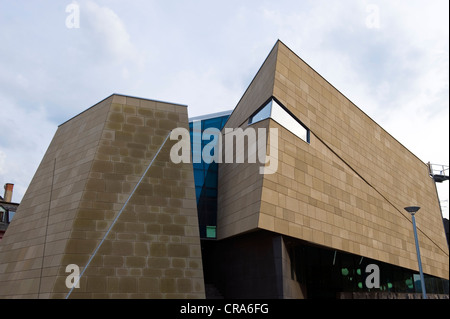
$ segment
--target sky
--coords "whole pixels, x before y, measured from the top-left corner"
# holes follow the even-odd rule
[[[0,0],[0,112],[2,128],[0,138],[0,184],[15,183],[13,201],[20,202],[58,126],[67,120],[112,94],[116,93],[188,105],[189,117],[233,109],[278,39],[284,43],[368,115],[424,162],[449,165],[449,0],[338,0],[217,1],[157,0]],[[444,216],[448,218],[448,181],[437,185]]]

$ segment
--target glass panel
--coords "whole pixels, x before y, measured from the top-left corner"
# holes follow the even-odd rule
[[[255,114],[250,117],[248,123],[251,124],[261,121],[270,117],[295,135],[308,143],[309,143],[309,130],[302,125],[299,121],[292,116],[281,106],[273,99],[272,99],[262,108]]]
[[[195,184],[198,185],[203,185],[204,183],[204,171],[202,170],[194,169],[194,174]]]
[[[208,173],[211,173],[209,172],[217,174],[218,172],[218,163],[214,162],[210,164],[209,163],[208,169]]]
[[[10,223],[12,220],[15,214],[15,212],[11,211],[9,211],[8,214],[8,222]]]
[[[218,179],[218,175],[213,173],[211,174],[207,174],[205,178],[205,187],[211,188],[215,188],[217,187]]]
[[[263,108],[254,115],[250,117],[249,122],[249,124],[252,124],[261,121],[270,117],[271,113],[272,104],[273,100],[270,101],[270,102],[266,104]]]
[[[216,238],[216,226],[206,226],[206,237],[209,238]]]
[[[307,129],[298,122],[287,112],[277,103],[273,100],[272,113],[271,117],[281,125],[300,138],[308,143],[308,136]]]
[[[194,161],[193,166],[194,170],[203,170],[204,166],[204,164],[202,163],[195,163]]]
[[[207,188],[206,191],[206,196],[209,198],[216,199],[217,197],[217,188]]]
[[[222,117],[221,120],[221,124],[220,129],[222,129],[224,125],[225,125],[227,120],[228,120],[229,116],[224,116],[226,117]]]
[[[208,164],[203,156],[203,151],[206,145],[205,154],[214,152],[214,146],[213,140],[218,141],[218,135],[229,117],[229,115],[219,117],[199,120],[189,123],[191,139],[191,149],[193,161],[194,175],[196,189],[197,207],[200,234],[201,238],[208,237],[206,230],[206,224],[212,228],[209,231],[209,238],[216,238],[214,225],[217,225],[217,192],[218,164],[214,162]],[[210,136],[213,132],[216,136]]]
[[[415,274],[413,275],[414,281],[415,291],[418,293],[422,293],[422,289],[421,284],[420,274]]]
[[[204,121],[204,125],[203,129],[210,128],[217,128],[219,129],[221,125],[221,119],[219,118],[212,118],[214,119],[209,119]]]

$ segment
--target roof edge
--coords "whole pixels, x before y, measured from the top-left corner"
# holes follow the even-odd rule
[[[227,121],[224,127],[226,126],[228,121],[232,116],[232,115],[239,105],[246,94],[258,76],[264,66],[273,52],[278,48],[279,43],[283,43],[278,39],[273,46],[269,53],[266,57],[256,73],[247,87],[237,103],[233,109],[228,120]],[[270,95],[273,95],[273,87],[272,90],[272,94]],[[275,53],[278,54],[278,52]]]
[[[164,101],[139,97],[128,95],[117,93],[112,93],[112,94],[103,99],[91,106],[79,113],[69,119],[65,121],[59,125],[57,126],[59,127],[63,125],[77,117],[86,112],[97,105],[105,101],[110,98],[114,97],[115,96],[120,96],[125,97],[132,98],[149,101],[179,106],[186,107],[188,107],[188,105],[184,104],[175,103]]]
[[[338,89],[331,83],[304,60],[295,52],[288,46],[283,42],[279,39],[276,44],[280,43],[285,47],[299,59],[318,75],[328,84],[346,99],[369,119],[378,126],[395,141],[422,163],[426,166],[427,164],[397,139],[370,116],[357,105],[349,98]]]

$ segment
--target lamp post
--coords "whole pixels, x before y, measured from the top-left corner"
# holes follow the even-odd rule
[[[410,206],[404,208],[407,212],[411,214],[412,218],[413,227],[414,233],[416,250],[417,256],[420,275],[421,284],[423,299],[427,299],[427,295],[426,294],[424,277],[422,269],[422,265],[421,261],[420,252],[417,234],[415,219],[415,213],[421,208],[417,206]]]

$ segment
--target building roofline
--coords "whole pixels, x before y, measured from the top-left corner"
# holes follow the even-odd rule
[[[256,73],[247,87],[244,92],[241,96],[235,107],[233,108],[232,113],[231,112],[230,117],[231,119],[231,115],[235,111],[237,107],[240,103],[250,88],[252,84],[256,79],[261,70],[274,50],[278,45],[279,43],[283,43],[278,39],[271,49]],[[224,126],[224,127],[227,125],[228,119]]]
[[[428,165],[409,149],[399,141],[391,134],[386,130],[371,117],[358,106],[350,99],[338,89],[324,77],[310,65],[288,46],[283,42],[281,40],[277,40],[276,44],[280,43],[282,44],[292,53],[316,73],[328,84],[333,88],[346,99],[355,107],[360,111],[368,118],[379,127],[387,134],[392,138],[417,159],[425,165]]]
[[[16,207],[20,205],[20,203],[11,202],[7,202],[3,200],[1,200],[0,203],[0,205],[4,207],[4,205],[10,206],[14,206]]]
[[[74,116],[57,126],[59,127],[65,124],[75,118],[86,112],[97,105],[114,96],[119,96],[133,98],[160,103],[188,107],[186,104],[181,104],[158,100],[145,98],[134,96],[117,93],[113,93],[110,95],[86,109]]]
[[[233,109],[231,110],[230,110],[219,112],[202,115],[193,117],[188,119],[189,123],[192,122],[204,120],[219,117],[229,115],[233,112],[234,109]]]

